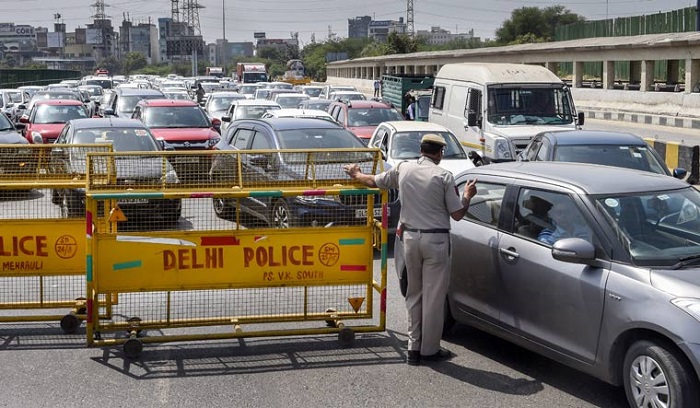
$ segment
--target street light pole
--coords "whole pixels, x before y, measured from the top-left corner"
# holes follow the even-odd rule
[[[226,68],[225,47],[226,49],[226,39],[225,16],[225,0],[222,0],[222,20],[223,34],[223,38],[221,48],[221,54],[222,66],[224,75],[228,75]]]

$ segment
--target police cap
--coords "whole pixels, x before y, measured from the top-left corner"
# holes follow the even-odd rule
[[[429,133],[424,135],[421,139],[421,143],[430,143],[437,144],[442,146],[446,146],[446,142],[444,138],[440,135],[431,133]]]

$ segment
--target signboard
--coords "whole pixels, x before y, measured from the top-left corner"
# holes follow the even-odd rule
[[[0,23],[0,32],[14,32],[15,28],[14,23]]]
[[[76,28],[75,31],[75,44],[86,44],[86,30],[82,28]]]
[[[85,44],[103,44],[103,42],[102,29],[101,29],[90,28],[85,30],[86,31],[85,36],[86,40]]]
[[[48,47],[47,36],[48,32],[42,31],[44,32],[38,32],[36,33],[37,47],[40,48],[46,48]]]
[[[14,27],[14,31],[15,35],[25,37],[33,37],[34,35],[34,27],[29,25],[17,25]]]
[[[47,46],[50,48],[60,48],[64,47],[64,37],[65,33],[61,32],[50,32],[48,33],[47,34]]]
[[[61,224],[60,228],[36,228],[46,226],[29,221],[24,223],[13,220],[12,224],[5,227],[0,237],[0,273],[5,276],[10,275],[31,275],[39,273],[71,272],[85,270],[85,253],[84,222],[76,221]],[[43,232],[31,232],[40,230]]]
[[[388,27],[392,25],[392,21],[388,20],[384,20],[380,21],[371,21],[369,24],[370,27]]]
[[[265,32],[254,32],[254,39],[261,39],[266,37],[266,36]]]
[[[100,271],[99,276],[95,281],[99,291],[165,290],[187,288],[243,288],[273,286],[291,286],[333,284],[361,284],[370,281],[373,275],[372,230],[364,228],[351,228],[332,235],[322,229],[311,231],[277,231],[263,236],[260,231],[246,230],[224,233],[185,233],[176,230],[169,234],[153,234],[114,236],[101,236],[97,238],[97,249],[94,254],[95,270]]]

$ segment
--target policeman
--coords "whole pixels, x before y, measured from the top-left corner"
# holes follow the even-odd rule
[[[404,256],[406,262],[408,286],[405,300],[408,317],[408,347],[407,364],[418,365],[421,360],[439,361],[451,358],[451,353],[440,346],[443,323],[444,304],[449,280],[450,258],[450,216],[456,221],[461,220],[467,212],[471,198],[476,194],[476,180],[469,180],[460,201],[452,173],[438,166],[443,156],[446,143],[442,136],[435,134],[426,134],[422,137],[420,148],[421,157],[415,162],[402,162],[393,168],[375,176],[362,173],[358,164],[344,166],[346,173],[352,178],[370,187],[385,189],[398,188],[401,205],[400,222],[403,230]]]

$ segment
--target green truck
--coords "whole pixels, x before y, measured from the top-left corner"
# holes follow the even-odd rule
[[[430,76],[404,75],[383,75],[381,85],[381,97],[383,101],[389,102],[399,109],[405,115],[408,104],[408,95],[412,95],[416,98],[418,109],[416,116],[416,120],[423,121],[427,121],[434,77]]]

